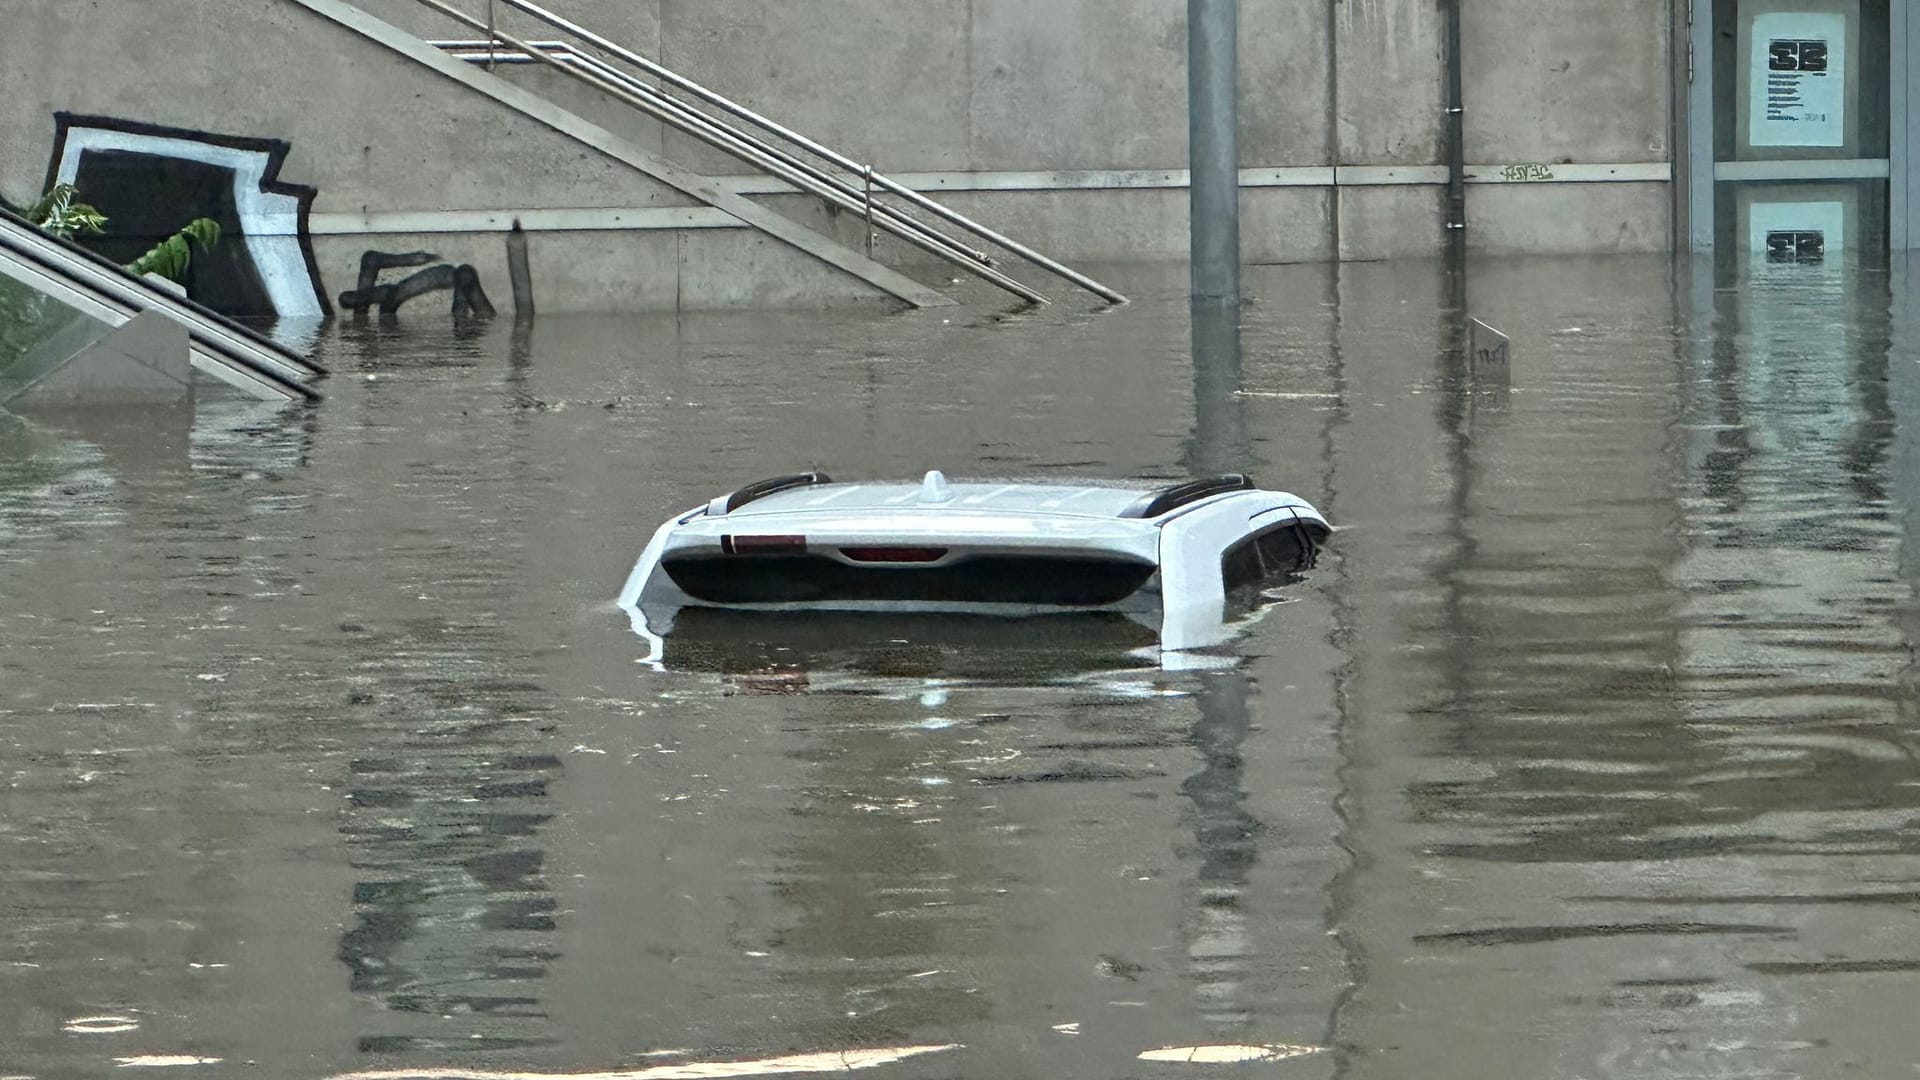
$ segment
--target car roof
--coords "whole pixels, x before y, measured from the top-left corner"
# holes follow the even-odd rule
[[[1144,484],[1138,487],[1020,482],[971,481],[950,483],[946,488],[946,499],[927,501],[923,483],[830,483],[792,489],[767,495],[729,512],[729,517],[810,512],[908,511],[918,509],[941,512],[972,511],[1024,515],[1040,514],[1115,519],[1153,488]]]
[[[1002,516],[1059,516],[1113,521],[1154,519],[1192,503],[1220,495],[1253,491],[1253,481],[1242,473],[1168,483],[1148,481],[1052,481],[976,480],[953,483],[938,469],[927,473],[921,482],[835,483],[819,472],[773,477],[713,500],[707,511],[710,516],[728,517],[809,514],[994,514]]]

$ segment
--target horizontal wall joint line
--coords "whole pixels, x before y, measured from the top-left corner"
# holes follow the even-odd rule
[[[1187,169],[1170,170],[1110,170],[893,173],[892,178],[918,191],[1025,191],[1149,189],[1186,189],[1190,183]],[[1445,165],[1365,166],[1363,165],[1242,168],[1239,174],[1242,188],[1285,187],[1444,185],[1448,179]],[[1467,172],[1468,183],[1528,183],[1663,182],[1672,180],[1671,162],[1619,163],[1532,163],[1469,165]],[[795,189],[771,177],[755,176],[715,177],[717,185],[741,195],[790,193]]]
[[[526,232],[629,231],[744,228],[746,224],[732,214],[712,207],[687,205],[592,208],[553,208],[312,212],[307,229],[314,236],[494,233],[509,231],[517,221]],[[1005,192],[1185,190],[1189,181],[1186,170],[938,173],[895,174],[894,179],[920,192]],[[1445,166],[1258,167],[1241,171],[1242,186],[1249,189],[1397,186],[1444,186],[1447,179]],[[1669,163],[1618,164],[1469,166],[1469,184],[1663,182],[1672,178]],[[740,196],[798,194],[795,188],[766,176],[712,177],[715,188]]]
[[[395,211],[350,213],[311,213],[308,231],[315,236],[387,234],[484,233],[510,231],[516,222],[527,232],[660,230],[676,229],[747,228],[747,224],[723,210],[709,207],[678,207],[580,208],[498,210]]]

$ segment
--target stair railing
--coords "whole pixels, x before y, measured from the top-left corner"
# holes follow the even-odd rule
[[[876,190],[890,194],[1112,303],[1125,303],[1127,297],[977,222],[872,169],[772,121],[648,59],[525,0],[488,0],[488,18],[479,20],[441,0],[415,0],[484,35],[484,40],[434,42],[455,55],[492,66],[501,62],[542,62],[844,211],[859,215],[867,224],[869,252],[876,232],[883,232],[948,261],[1031,303],[1048,303],[1047,297],[998,270],[992,255],[943,232],[904,209],[875,198]],[[495,5],[512,7],[620,60],[651,77],[839,169],[854,179],[845,179],[766,138],[706,112],[602,58],[566,42],[524,40],[499,30]]]

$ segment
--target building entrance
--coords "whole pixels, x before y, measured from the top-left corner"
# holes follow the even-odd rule
[[[1693,0],[1688,71],[1691,247],[1742,252],[1773,262],[1880,263],[1889,249],[1906,249],[1919,239],[1908,223],[1912,178],[1906,154],[1913,143],[1908,72],[1913,25],[1903,0]]]

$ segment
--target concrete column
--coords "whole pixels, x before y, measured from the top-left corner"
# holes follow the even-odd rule
[[[1915,79],[1913,67],[1916,57],[1920,57],[1920,20],[1913,17],[1907,3],[1896,0],[1891,7],[1889,72],[1890,78],[1890,132],[1889,247],[1897,252],[1920,246],[1920,231],[1913,218],[1920,210],[1920,182],[1916,179],[1914,151],[1920,144],[1920,108],[1916,108],[1915,93],[1920,90],[1920,79]]]
[[[1237,136],[1237,0],[1188,0],[1189,64],[1190,249],[1192,297],[1197,300],[1237,302],[1240,296],[1239,193]]]
[[[1691,56],[1691,82],[1688,88],[1687,108],[1688,112],[1686,163],[1689,206],[1689,248],[1696,252],[1711,252],[1715,243],[1714,198],[1714,177],[1713,6],[1706,0],[1695,3],[1688,44]]]

